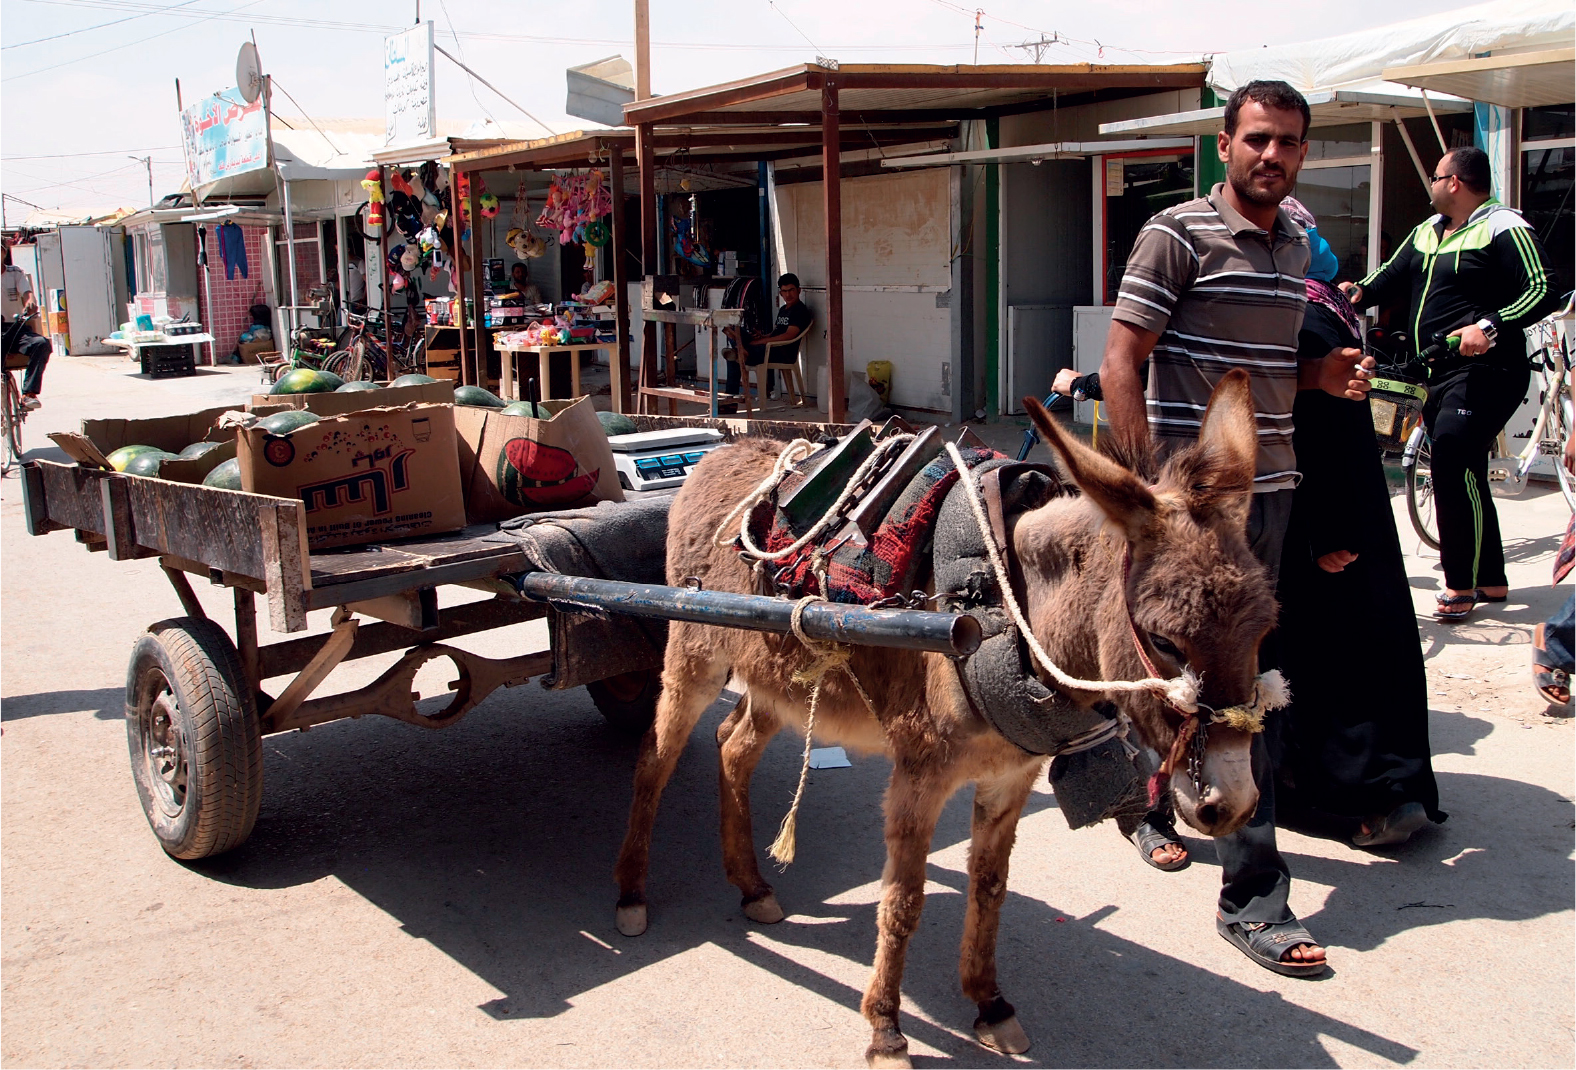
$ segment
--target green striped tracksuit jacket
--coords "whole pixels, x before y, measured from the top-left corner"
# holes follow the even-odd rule
[[[1383,266],[1361,282],[1364,305],[1393,305],[1410,298],[1409,323],[1417,352],[1427,348],[1438,337],[1486,318],[1495,323],[1501,333],[1487,360],[1512,365],[1526,360],[1523,329],[1557,309],[1561,295],[1554,292],[1547,257],[1531,225],[1516,211],[1491,198],[1471,214],[1465,225],[1447,237],[1441,237],[1446,220],[1437,214],[1416,227]]]

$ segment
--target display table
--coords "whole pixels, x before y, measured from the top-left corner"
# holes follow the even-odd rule
[[[500,397],[507,401],[523,400],[518,395],[515,361],[515,354],[534,354],[536,358],[540,388],[539,400],[550,400],[550,353],[568,352],[571,362],[571,398],[581,397],[580,374],[581,352],[601,350],[609,351],[610,361],[617,348],[617,342],[593,342],[562,345],[549,345],[522,347],[508,347],[495,343],[500,359]]]
[[[672,325],[683,324],[707,329],[710,341],[708,358],[710,362],[709,392],[704,395],[696,391],[677,388],[674,384],[672,359],[667,367],[669,386],[657,386],[658,362],[656,354],[647,354],[643,345],[640,364],[637,412],[645,413],[648,399],[662,398],[696,404],[707,404],[710,417],[718,416],[718,394],[716,378],[716,362],[718,358],[718,337],[726,328],[740,325],[743,313],[741,309],[703,309],[659,310],[645,309],[640,312],[642,319]],[[670,415],[676,410],[670,405]]]
[[[125,350],[130,358],[139,362],[141,373],[155,379],[195,375],[197,347],[215,341],[208,333],[168,336],[159,340],[140,342],[106,338],[105,343]]]

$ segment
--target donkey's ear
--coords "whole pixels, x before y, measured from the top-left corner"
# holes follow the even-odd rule
[[[1243,513],[1251,494],[1257,459],[1257,431],[1250,379],[1245,370],[1233,369],[1216,384],[1204,416],[1197,444],[1177,456],[1173,479],[1162,480],[1168,485],[1175,481],[1186,498],[1190,510],[1197,516],[1223,506],[1231,514]]]
[[[1149,486],[1132,471],[1079,442],[1064,432],[1036,398],[1026,396],[1023,401],[1026,410],[1040,435],[1059,457],[1068,475],[1084,494],[1098,505],[1112,523],[1119,527],[1130,540],[1139,538],[1153,521],[1156,505],[1155,497]]]

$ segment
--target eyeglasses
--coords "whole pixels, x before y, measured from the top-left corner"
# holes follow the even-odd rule
[[[1445,179],[1459,177],[1452,174],[1444,174],[1442,175],[1437,174],[1429,176],[1429,184],[1431,185]]]

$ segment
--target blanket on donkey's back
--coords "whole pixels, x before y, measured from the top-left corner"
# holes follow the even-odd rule
[[[775,565],[777,589],[795,598],[817,594],[837,603],[868,604],[924,586],[929,572],[929,552],[938,513],[959,476],[948,454],[942,453],[916,475],[896,500],[866,545],[835,544],[837,532],[832,529],[791,557]],[[770,553],[792,546],[798,537],[774,501],[757,508],[750,519],[752,540]],[[969,447],[959,449],[968,468],[1005,456],[988,449]],[[780,499],[802,481],[811,462],[805,461],[780,484],[777,494]],[[829,551],[826,563],[829,590],[823,591],[813,568],[815,551]]]

